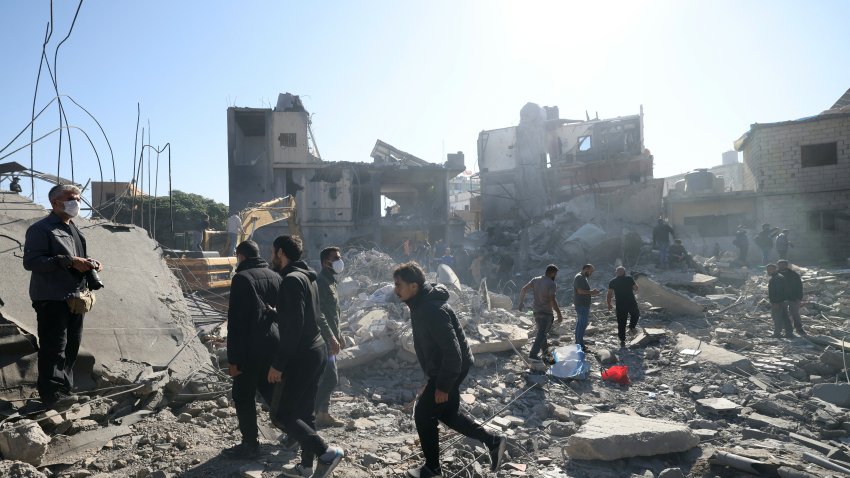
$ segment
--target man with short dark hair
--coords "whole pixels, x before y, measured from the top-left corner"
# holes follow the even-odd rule
[[[629,326],[630,332],[634,332],[638,323],[640,314],[638,304],[634,294],[640,289],[632,276],[626,275],[626,271],[624,267],[620,266],[616,268],[616,276],[608,284],[607,300],[608,310],[612,311],[612,298],[616,298],[616,315],[618,326],[618,335],[620,342],[620,347],[625,349],[626,327],[628,318],[630,317]]]
[[[266,380],[272,355],[276,350],[279,337],[275,314],[272,309],[276,303],[282,279],[280,275],[269,268],[267,262],[259,257],[259,247],[254,241],[247,240],[234,247],[238,266],[232,279],[229,298],[227,329],[227,347],[228,373],[233,378],[232,394],[242,439],[241,443],[222,452],[236,458],[250,458],[258,455],[259,447],[255,397],[258,391],[270,406],[273,401],[273,386]]]
[[[344,346],[339,323],[340,310],[337,289],[337,275],[343,273],[344,267],[339,247],[327,247],[320,252],[320,259],[322,268],[318,275],[317,283],[322,314],[319,323],[319,327],[323,338],[329,350],[328,361],[319,383],[316,402],[316,425],[320,427],[331,427],[342,426],[343,422],[335,419],[329,412],[331,395],[338,382],[338,373],[336,361],[336,357]]]
[[[321,312],[316,281],[317,275],[301,258],[304,251],[300,237],[284,235],[276,238],[272,248],[274,265],[283,277],[276,304],[277,318],[280,335],[279,345],[268,373],[268,382],[280,385],[281,389],[274,391],[279,400],[272,404],[276,419],[293,439],[299,442],[301,449],[301,462],[283,470],[283,476],[325,478],[334,470],[343,458],[344,452],[341,448],[328,446],[315,430],[315,407],[318,384],[326,365],[328,352],[320,332],[318,324]],[[314,474],[313,463],[317,457],[319,461]]]
[[[77,298],[91,287],[86,275],[102,269],[101,263],[88,257],[85,237],[72,219],[79,215],[81,197],[79,188],[73,185],[57,185],[50,189],[48,198],[53,209],[48,216],[34,223],[27,229],[24,246],[23,267],[32,272],[29,288],[29,295],[37,315],[38,353],[38,372],[37,387],[42,404],[50,406],[58,402],[73,401],[73,367],[78,354],[83,328],[84,313],[72,310],[69,300]]]
[[[520,290],[518,310],[523,311],[525,297],[528,290],[533,290],[533,309],[534,317],[537,328],[537,333],[528,357],[533,360],[541,360],[541,350],[544,358],[548,358],[549,351],[547,341],[547,337],[554,323],[553,309],[557,314],[558,322],[562,321],[563,317],[556,299],[556,285],[555,280],[558,270],[557,266],[551,264],[546,267],[544,275],[533,278],[525,285]]]
[[[414,420],[425,460],[423,467],[408,470],[408,476],[415,478],[430,478],[442,476],[439,458],[439,444],[438,421],[465,436],[482,441],[488,448],[491,460],[491,471],[497,470],[504,461],[507,442],[505,437],[491,434],[473,420],[459,412],[460,386],[474,360],[462,328],[454,312],[448,303],[449,292],[443,285],[426,283],[424,273],[418,264],[411,262],[400,265],[394,272],[395,294],[409,306],[414,345],[417,358],[428,380],[418,397],[414,411]]]
[[[768,284],[768,297],[771,309],[771,315],[774,325],[774,329],[773,338],[782,338],[782,332],[784,329],[787,338],[794,338],[794,336],[788,315],[786,302],[789,298],[787,282],[783,276],[778,273],[778,269],[776,264],[767,264],[766,271],[770,278]]]
[[[789,266],[789,261],[783,259],[778,262],[778,273],[782,275],[785,280],[788,298],[786,301],[787,311],[790,318],[795,329],[799,335],[804,336],[808,335],[803,328],[800,313],[800,308],[803,296],[803,284],[799,273],[798,273]]]
[[[589,324],[589,317],[592,298],[599,294],[599,289],[591,289],[588,280],[595,268],[592,264],[585,264],[580,271],[574,278],[573,284],[574,294],[574,304],[577,318],[575,336],[575,343],[581,346],[583,351],[587,351],[584,339],[585,332]]]

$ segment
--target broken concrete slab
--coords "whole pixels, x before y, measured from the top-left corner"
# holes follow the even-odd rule
[[[40,465],[50,442],[50,438],[44,432],[37,422],[27,419],[14,422],[7,422],[0,426],[0,455],[7,460],[16,460],[35,465]]]
[[[373,361],[386,355],[396,349],[396,343],[394,339],[390,337],[382,337],[371,341],[343,349],[336,358],[339,371],[357,367]]]
[[[528,331],[522,328],[512,324],[491,324],[488,329],[495,334],[487,341],[481,341],[468,337],[467,338],[471,352],[475,355],[485,353],[494,353],[510,351],[516,348],[518,349],[528,342]]]
[[[575,435],[571,435],[563,451],[572,459],[585,460],[599,460],[610,461],[628,457],[649,456],[686,451],[698,445],[701,439],[684,424],[635,416],[612,413],[603,413],[590,418]]]
[[[642,275],[636,278],[636,282],[640,289],[640,299],[648,302],[656,307],[661,307],[672,314],[681,315],[697,315],[702,313],[704,309],[703,306],[693,301],[684,295],[661,285],[646,276]]]
[[[750,425],[760,428],[771,427],[786,431],[792,431],[797,429],[797,426],[794,422],[780,418],[771,417],[757,413],[752,413],[746,417],[746,419]]]
[[[718,278],[713,276],[699,273],[681,272],[674,272],[668,271],[663,276],[665,284],[670,287],[713,287],[718,282]]]
[[[39,471],[33,465],[19,461],[7,460],[0,460],[0,476],[11,478],[47,478],[47,476]]]
[[[60,464],[73,464],[89,455],[92,451],[99,450],[111,440],[116,437],[132,434],[132,429],[127,425],[116,425],[82,432],[71,437],[60,435],[55,437],[50,443],[49,451],[44,457],[41,464],[45,466]]]
[[[629,341],[628,346],[630,348],[643,347],[659,340],[667,335],[667,331],[663,329],[653,328],[642,328],[634,338]]]
[[[834,383],[832,384],[817,384],[812,387],[812,396],[833,404],[843,408],[850,408],[850,384],[846,383]]]
[[[677,334],[677,351],[688,350],[699,350],[702,352],[694,358],[697,362],[710,363],[715,365],[724,370],[741,373],[749,375],[757,372],[756,368],[750,360],[742,355],[704,342],[684,334]]]
[[[711,398],[699,399],[696,401],[699,407],[705,411],[720,415],[737,415],[742,409],[741,405],[722,397],[720,398]]]

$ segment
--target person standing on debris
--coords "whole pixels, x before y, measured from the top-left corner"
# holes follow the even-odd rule
[[[640,317],[639,309],[635,294],[640,289],[632,276],[626,275],[626,271],[624,267],[620,266],[616,268],[616,276],[608,283],[607,301],[608,311],[612,310],[612,299],[616,299],[616,315],[618,327],[618,334],[621,348],[625,348],[627,318],[630,318],[628,326],[630,333],[634,333]]]
[[[774,243],[778,254],[780,259],[788,259],[789,248],[793,247],[793,244],[789,240],[789,229],[783,229],[776,237]]]
[[[589,317],[592,297],[596,296],[601,292],[597,289],[591,289],[588,280],[595,269],[592,264],[585,264],[580,271],[574,278],[573,284],[574,294],[574,304],[577,320],[576,324],[575,339],[576,344],[581,346],[583,351],[587,351],[584,339],[585,332],[589,324]]]
[[[682,265],[689,267],[696,268],[696,265],[680,239],[675,239],[674,244],[669,247],[668,261],[673,265]]]
[[[20,178],[17,176],[13,176],[9,188],[10,192],[20,193],[22,192],[22,188],[19,182]]]
[[[746,264],[747,256],[748,255],[749,239],[747,235],[745,227],[741,224],[737,229],[733,243],[738,249],[738,254],[737,261],[742,265]]]
[[[544,357],[548,357],[549,350],[547,342],[547,336],[551,330],[554,320],[553,309],[557,314],[559,322],[563,321],[563,317],[556,299],[556,285],[555,280],[558,270],[557,266],[551,264],[546,267],[544,275],[533,278],[521,288],[519,300],[518,310],[523,311],[525,298],[528,289],[533,291],[533,309],[534,317],[537,328],[537,333],[528,357],[533,360],[541,360],[541,350]]]
[[[463,330],[454,312],[448,303],[449,293],[443,285],[425,283],[425,273],[418,264],[410,262],[398,266],[393,273],[396,295],[409,306],[414,346],[417,358],[427,378],[427,383],[418,396],[414,410],[414,420],[425,460],[423,467],[408,470],[408,476],[414,478],[427,478],[440,476],[438,421],[463,435],[483,442],[489,450],[492,471],[497,470],[504,462],[507,443],[506,437],[489,433],[478,423],[459,412],[460,400],[459,388],[474,360]]]
[[[763,224],[761,230],[754,239],[755,244],[762,250],[762,256],[763,264],[768,264],[771,250],[772,250],[774,237],[775,237],[779,228],[771,228],[769,224]]]
[[[483,267],[483,263],[484,255],[480,252],[476,252],[475,256],[471,263],[470,268],[470,272],[473,283],[470,285],[474,288],[479,287],[483,277],[482,271]]]
[[[670,245],[670,237],[675,235],[671,226],[665,222],[662,218],[658,218],[656,225],[653,229],[652,233],[653,243],[653,248],[655,248],[659,251],[661,267],[667,267],[668,261],[668,253]]]
[[[228,255],[232,256],[236,254],[237,243],[239,235],[242,231],[242,222],[238,214],[234,213],[228,218],[227,223],[228,247],[230,251]]]
[[[276,303],[277,319],[280,335],[279,345],[268,373],[268,382],[278,385],[274,402],[271,406],[275,418],[292,438],[299,442],[301,449],[301,462],[283,471],[284,476],[295,477],[311,476],[325,478],[335,469],[345,454],[341,448],[328,446],[315,430],[315,407],[319,381],[326,367],[328,352],[318,326],[321,313],[315,272],[301,259],[303,251],[302,240],[297,236],[284,235],[276,238],[273,244],[273,262],[283,278]],[[314,475],[313,462],[317,456],[319,461]]]
[[[774,330],[773,337],[778,338],[782,337],[782,332],[784,329],[787,338],[794,338],[791,325],[787,311],[787,301],[789,297],[787,281],[778,271],[777,264],[767,264],[766,271],[770,278],[768,284],[768,297],[771,308],[771,315],[774,325]]]
[[[228,373],[233,378],[232,394],[242,440],[240,444],[224,450],[222,454],[237,458],[251,458],[259,455],[259,446],[255,397],[258,390],[269,405],[273,402],[273,387],[267,379],[271,356],[277,348],[279,337],[273,306],[277,300],[282,279],[280,275],[269,268],[267,262],[260,257],[259,247],[253,240],[241,242],[236,248],[237,268],[231,282],[227,327],[227,347]]]
[[[339,321],[340,313],[339,301],[337,291],[337,276],[343,272],[344,266],[338,247],[327,247],[321,251],[320,256],[322,268],[318,275],[317,282],[322,315],[319,322],[319,328],[322,336],[328,348],[328,362],[319,383],[316,401],[316,425],[320,427],[336,427],[345,424],[330,415],[329,410],[331,396],[338,383],[338,373],[336,361],[336,357],[344,346],[344,341],[341,334]]]
[[[48,197],[53,210],[49,215],[31,225],[26,232],[24,247],[23,268],[32,272],[29,288],[29,295],[37,316],[38,352],[38,370],[37,389],[42,403],[48,407],[73,398],[73,369],[81,341],[85,314],[94,303],[90,290],[98,289],[103,286],[92,272],[102,270],[102,263],[88,257],[86,239],[72,219],[79,215],[81,197],[79,188],[73,185],[56,185],[49,190]]]
[[[795,271],[789,266],[789,262],[785,259],[778,261],[778,273],[782,275],[785,280],[787,288],[787,298],[786,302],[787,308],[787,315],[792,322],[793,326],[799,335],[804,336],[808,335],[803,328],[800,313],[800,308],[803,296],[803,286],[800,274]]]

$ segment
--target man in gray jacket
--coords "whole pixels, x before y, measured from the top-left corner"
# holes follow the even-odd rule
[[[48,407],[70,397],[73,386],[73,367],[78,353],[82,335],[84,314],[72,312],[67,300],[88,289],[87,274],[102,269],[101,262],[88,258],[85,237],[72,220],[80,213],[80,189],[73,185],[57,185],[50,189],[48,196],[52,209],[49,215],[31,225],[26,232],[23,263],[25,269],[32,272],[29,290],[30,297],[37,316],[37,329],[39,346],[37,387],[42,403]]]

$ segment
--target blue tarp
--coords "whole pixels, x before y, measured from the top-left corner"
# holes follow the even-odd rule
[[[583,380],[588,378],[590,370],[589,363],[586,361],[585,354],[582,350],[580,345],[570,345],[556,348],[553,353],[555,362],[550,368],[548,373],[556,377],[566,379],[578,379]]]

